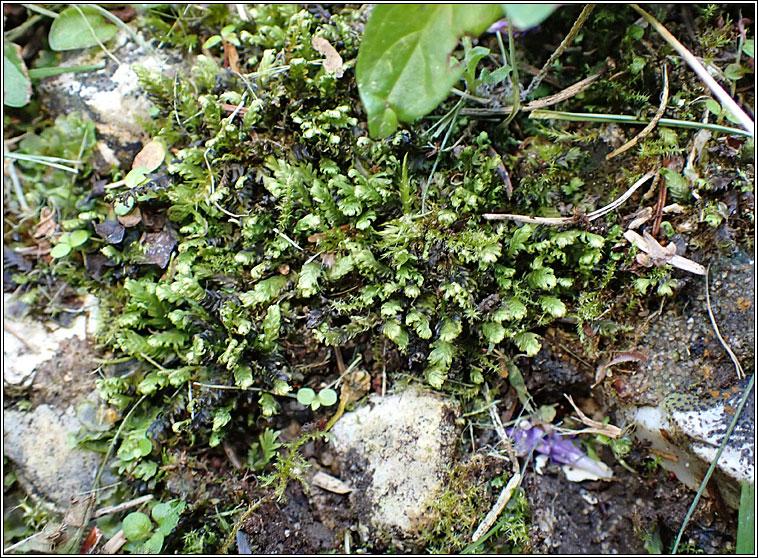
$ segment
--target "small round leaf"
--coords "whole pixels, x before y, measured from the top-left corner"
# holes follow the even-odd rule
[[[134,198],[130,197],[123,202],[117,202],[114,207],[114,211],[118,216],[122,216],[127,215],[131,211],[134,206]]]
[[[302,388],[298,390],[297,397],[298,402],[303,405],[309,405],[316,399],[316,395],[313,389],[309,388]]]
[[[138,443],[138,445],[141,455],[144,456],[149,455],[152,451],[152,442],[146,438],[141,438]]]
[[[72,232],[69,241],[70,247],[76,247],[81,245],[85,243],[89,239],[90,235],[89,231],[81,229]]]
[[[124,534],[129,541],[138,542],[146,539],[150,536],[152,529],[152,523],[149,517],[145,514],[141,512],[132,512],[125,517],[122,523],[122,527]]]
[[[320,391],[318,397],[321,404],[328,407],[334,405],[337,401],[337,392],[333,389],[327,388]]]
[[[70,253],[72,248],[68,243],[61,242],[55,246],[51,249],[50,254],[52,258],[56,259],[64,257]]]
[[[124,179],[124,183],[128,188],[133,189],[144,181],[147,173],[149,172],[147,167],[143,166],[137,166],[132,169],[126,176]]]

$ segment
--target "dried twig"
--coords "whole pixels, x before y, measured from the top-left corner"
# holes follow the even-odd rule
[[[609,361],[601,363],[596,369],[595,378],[595,383],[590,387],[594,388],[603,380],[608,376],[608,368],[613,365],[623,362],[636,361],[644,362],[648,361],[647,356],[637,351],[629,351],[618,355]]]
[[[626,151],[634,146],[647,136],[652,131],[663,116],[667,105],[669,94],[669,87],[667,69],[666,65],[664,64],[663,69],[664,79],[660,105],[656,114],[648,125],[637,135],[631,140],[626,143],[606,156],[606,161]]]
[[[522,95],[522,99],[528,97],[540,84],[552,67],[554,63],[574,40],[594,8],[595,4],[588,4],[583,9],[567,35],[543,66],[539,73],[533,79]]]
[[[666,27],[651,15],[642,9],[636,4],[631,4],[631,7],[641,14],[645,20],[649,22],[655,29],[685,60],[716,96],[724,107],[732,113],[749,134],[752,138],[754,135],[754,122],[742,109],[726,91],[719,85],[702,64],[693,54],[676,39]]]
[[[536,110],[553,105],[573,97],[586,89],[600,78],[604,72],[599,72],[571,85],[558,93],[535,100],[522,106],[520,110],[527,112]],[[501,116],[510,114],[513,110],[513,106],[509,105],[507,106],[492,108],[466,108],[461,110],[461,115],[468,116]]]
[[[486,220],[509,220],[555,226],[568,225],[576,223],[583,219],[578,216],[558,218],[550,218],[536,217],[513,214],[486,213],[481,216]],[[590,221],[594,220],[622,205],[639,187],[656,174],[655,170],[647,173],[631,186],[623,195],[604,207],[588,214],[584,218],[585,220]]]
[[[615,439],[621,437],[623,431],[619,428],[613,425],[607,424],[607,425],[593,420],[586,416],[577,406],[570,395],[564,394],[564,396],[569,402],[579,416],[583,423],[597,433],[606,435]]]
[[[706,288],[706,300],[708,313],[715,333],[720,342],[729,355],[735,366],[738,378],[741,379],[745,377],[744,371],[737,357],[728,344],[722,336],[717,325],[712,309],[709,292],[709,281],[708,274],[710,266],[706,270],[705,274]]]
[[[510,499],[514,491],[519,485],[521,481],[521,474],[515,473],[501,492],[495,504],[482,521],[475,532],[472,537],[472,543],[478,540],[489,531]]]
[[[93,520],[103,516],[117,513],[129,508],[135,507],[152,500],[154,496],[151,494],[142,496],[117,505],[101,508],[93,513]]]

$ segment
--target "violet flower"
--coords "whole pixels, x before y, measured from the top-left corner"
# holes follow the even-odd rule
[[[537,426],[531,426],[526,429],[518,426],[505,430],[512,439],[515,453],[521,457],[535,451],[548,456],[555,462],[585,470],[601,478],[611,478],[612,473],[606,465],[591,458],[585,454],[570,440],[561,436],[557,431],[548,432]]]

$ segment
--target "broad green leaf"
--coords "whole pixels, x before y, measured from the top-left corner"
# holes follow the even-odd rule
[[[318,281],[322,274],[322,267],[319,263],[311,262],[303,266],[300,273],[297,285],[298,290],[302,296],[309,297],[317,293],[318,289]]]
[[[164,541],[165,535],[161,532],[156,532],[146,541],[142,545],[140,548],[140,553],[149,554],[160,554]]]
[[[405,324],[412,327],[418,336],[423,339],[430,339],[432,334],[427,316],[415,309],[413,309],[407,313]]]
[[[134,168],[128,173],[124,179],[124,183],[127,188],[133,189],[144,181],[148,172],[149,172],[146,166],[139,166]]]
[[[747,71],[746,69],[739,64],[735,63],[730,63],[724,70],[724,76],[733,81],[737,81],[743,77]]]
[[[398,321],[393,319],[386,322],[382,329],[384,335],[392,341],[396,343],[401,350],[405,350],[407,348],[409,341],[408,333]]]
[[[403,309],[403,305],[400,301],[396,300],[389,300],[382,305],[381,310],[381,315],[384,317],[392,317],[400,313]]]
[[[222,42],[222,37],[219,35],[212,35],[212,36],[208,38],[205,42],[202,47],[204,49],[208,49],[213,47]]]
[[[85,243],[89,239],[90,235],[89,231],[81,229],[70,232],[69,243],[71,247],[76,247],[81,245]]]
[[[20,55],[20,47],[4,39],[3,44],[4,48],[3,61],[3,90],[4,104],[13,107],[23,107],[29,102],[32,93],[30,81],[25,64]]]
[[[503,339],[505,335],[505,328],[497,322],[486,322],[482,324],[482,330],[489,343],[493,345],[500,343]]]
[[[235,384],[242,389],[246,389],[252,386],[254,382],[252,373],[252,369],[250,366],[243,365],[235,367],[234,372]]]
[[[754,39],[749,39],[744,42],[743,47],[743,53],[752,58],[754,58]]]
[[[672,197],[678,201],[684,201],[690,198],[691,193],[688,180],[681,174],[669,168],[664,168],[660,170],[666,181],[666,185]]]
[[[514,297],[511,297],[505,301],[501,307],[493,315],[493,320],[499,322],[506,320],[522,320],[527,314],[527,308],[523,303]]]
[[[548,296],[543,296],[539,298],[539,303],[542,308],[548,313],[555,317],[563,317],[566,313],[566,308],[563,302],[556,297]]]
[[[513,23],[514,27],[520,29],[527,29],[539,25],[560,5],[556,4],[501,4],[502,9],[508,20]]]
[[[133,209],[135,201],[134,202],[134,197],[128,196],[123,202],[119,201],[114,204],[114,211],[116,215],[123,216],[129,213]]]
[[[273,416],[277,414],[279,410],[278,404],[276,400],[273,396],[268,393],[263,393],[259,399],[259,404],[261,408],[262,415],[265,417],[269,417]]]
[[[129,541],[136,542],[144,540],[148,538],[152,530],[152,523],[149,517],[145,514],[141,512],[132,512],[125,517],[122,523],[122,527],[124,535]]]
[[[455,346],[450,343],[438,340],[432,344],[433,349],[428,356],[429,363],[434,367],[438,367],[447,370],[452,363],[453,356],[455,355]]]
[[[64,257],[70,253],[72,248],[70,244],[61,242],[56,245],[51,249],[50,254],[52,258],[57,259]]]
[[[519,350],[523,351],[529,357],[536,355],[541,348],[541,345],[536,334],[529,332],[523,332],[518,334],[514,338],[514,342]]]
[[[56,51],[60,51],[84,48],[97,45],[98,41],[102,43],[112,38],[117,32],[117,27],[109,23],[92,7],[82,6],[78,9],[74,7],[64,9],[53,22],[48,37],[50,48]]]
[[[712,113],[717,116],[721,115],[722,111],[721,105],[715,100],[711,98],[707,98],[705,102],[706,108]]]
[[[212,429],[214,432],[219,430],[231,421],[231,413],[229,407],[222,407],[216,409],[213,413],[213,422]]]
[[[366,25],[357,61],[356,74],[360,96],[367,113],[370,134],[375,137],[386,137],[397,129],[398,121],[410,122],[431,112],[449,93],[464,71],[464,64],[456,64],[450,56],[463,33],[480,34],[502,13],[497,5],[468,4],[464,5],[440,4],[415,4],[401,5],[380,4],[375,6]]]
[[[455,320],[448,318],[444,318],[440,330],[439,339],[444,342],[452,342],[462,332],[462,325],[460,321]]]
[[[425,374],[427,381],[433,388],[437,389],[441,389],[447,377],[447,370],[434,366],[432,366],[425,369]]]
[[[543,267],[530,272],[527,276],[528,282],[531,287],[535,289],[541,289],[550,290],[556,286],[557,282],[553,269],[548,267]]]
[[[287,283],[287,277],[282,275],[276,275],[272,277],[261,281],[256,284],[252,291],[245,292],[240,295],[240,300],[244,306],[252,306],[266,303],[275,298],[283,290]]]
[[[514,255],[526,248],[526,243],[529,239],[534,231],[534,229],[530,224],[525,224],[514,231],[509,244],[509,249],[508,251],[509,255]]]
[[[508,373],[508,378],[509,382],[514,389],[521,403],[527,412],[533,412],[533,408],[530,402],[531,398],[528,392],[524,378],[517,366],[509,361],[507,365]]]

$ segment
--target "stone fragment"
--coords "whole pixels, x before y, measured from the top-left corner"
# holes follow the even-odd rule
[[[384,397],[372,396],[368,404],[344,415],[333,428],[335,451],[342,464],[341,479],[354,489],[349,498],[360,517],[366,517],[373,527],[394,535],[409,536],[419,533],[430,517],[430,508],[437,496],[445,489],[446,471],[453,459],[458,431],[455,420],[459,411],[454,404],[438,395],[416,389],[411,389]]]

